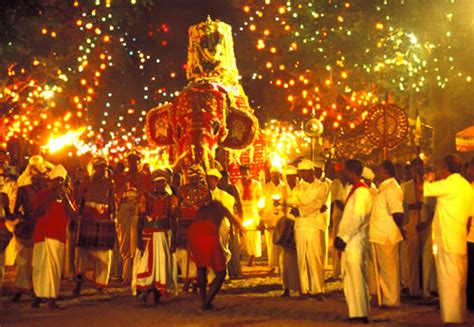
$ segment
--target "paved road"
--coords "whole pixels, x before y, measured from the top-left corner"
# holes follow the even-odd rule
[[[136,299],[131,296],[129,288],[113,283],[105,295],[98,294],[93,288],[87,286],[83,295],[77,298],[71,296],[73,284],[69,282],[63,282],[61,294],[62,299],[59,303],[64,310],[51,311],[45,306],[38,309],[30,309],[30,298],[25,297],[20,304],[7,304],[5,308],[0,309],[0,327],[13,326],[24,327],[45,326],[79,326],[84,327],[127,326],[259,326],[346,326],[346,308],[340,282],[327,283],[328,292],[324,303],[311,299],[301,300],[296,297],[285,299],[279,297],[281,290],[276,276],[266,276],[264,266],[249,268],[244,269],[244,278],[227,282],[223,289],[216,299],[215,304],[224,308],[218,312],[202,314],[198,312],[199,302],[198,296],[184,293],[163,299],[163,303],[151,308],[144,308],[139,305]],[[409,302],[405,298],[400,309],[385,311],[375,308],[371,312],[371,320],[377,326],[441,326],[438,306],[434,303]],[[474,325],[474,315],[470,315],[470,325]]]

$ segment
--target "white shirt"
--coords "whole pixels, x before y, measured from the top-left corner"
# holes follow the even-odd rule
[[[379,186],[378,191],[373,199],[370,220],[370,224],[369,237],[370,241],[379,244],[394,244],[403,240],[402,234],[401,233],[393,218],[393,214],[398,213],[403,214],[403,194],[400,186],[394,178],[390,178],[383,181]]]
[[[472,216],[470,229],[467,237],[467,241],[471,243],[474,243],[474,180],[471,184],[472,188],[472,204],[473,202],[471,216],[471,218]]]
[[[463,254],[467,254],[467,225],[468,219],[472,212],[473,201],[472,188],[471,184],[458,173],[450,174],[446,179],[430,183],[426,182],[423,185],[425,197],[436,197],[437,201],[433,223],[433,240],[438,248],[443,248],[447,253]]]
[[[295,218],[295,228],[302,227],[326,231],[327,225],[326,216],[320,212],[321,208],[326,202],[329,192],[329,188],[328,184],[317,179],[315,179],[312,183],[308,183],[302,180],[300,182],[294,189],[294,196],[296,201],[296,205],[301,216]]]
[[[348,199],[345,205],[337,236],[341,238],[346,244],[346,249],[347,251],[359,249],[367,245],[368,237],[369,221],[371,206],[371,195],[367,187],[358,187]]]

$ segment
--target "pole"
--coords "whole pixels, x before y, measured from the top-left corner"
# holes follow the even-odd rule
[[[388,92],[386,92],[385,99],[385,103],[383,111],[384,112],[383,129],[383,158],[384,160],[388,160],[388,149],[387,145],[388,131]]]

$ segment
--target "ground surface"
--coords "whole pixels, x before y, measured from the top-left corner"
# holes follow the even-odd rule
[[[300,300],[296,296],[288,299],[278,297],[281,293],[278,276],[268,276],[262,262],[254,267],[250,268],[245,267],[243,277],[239,279],[227,282],[215,301],[216,306],[225,307],[219,312],[202,314],[198,312],[199,302],[198,296],[184,293],[163,299],[163,303],[151,308],[142,308],[135,298],[130,295],[130,289],[113,282],[106,295],[99,295],[90,285],[86,285],[84,294],[77,298],[70,296],[74,283],[63,281],[61,293],[62,300],[58,302],[64,309],[59,311],[51,311],[44,305],[39,309],[30,309],[31,297],[25,296],[19,304],[5,304],[3,309],[0,309],[0,327],[13,326],[58,326],[62,327],[77,326],[85,327],[106,326],[276,326],[348,326],[346,308],[340,282],[327,282],[327,296],[323,303],[312,299]],[[373,307],[371,314],[371,322],[377,326],[442,326],[436,301],[411,301],[404,299],[400,309],[386,311]],[[6,290],[3,302],[7,302],[11,280],[11,271],[7,276]],[[474,326],[474,315],[470,314],[468,326]]]

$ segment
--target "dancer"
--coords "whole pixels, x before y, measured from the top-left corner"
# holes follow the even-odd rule
[[[197,271],[198,285],[201,298],[201,311],[213,310],[212,301],[219,291],[224,281],[226,274],[226,268],[225,255],[220,241],[219,232],[219,228],[224,218],[228,218],[232,225],[244,232],[244,228],[220,202],[213,201],[208,204],[201,206],[198,211],[195,219],[188,230],[189,247],[191,256],[197,267]],[[214,269],[215,277],[210,285],[209,292],[207,292],[207,278],[208,268]]]

